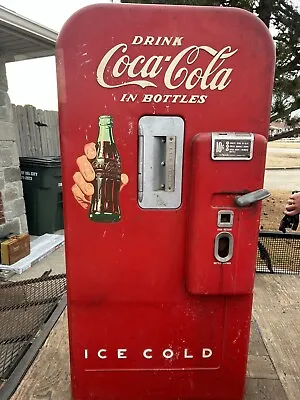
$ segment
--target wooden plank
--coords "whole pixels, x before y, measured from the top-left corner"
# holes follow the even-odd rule
[[[52,156],[53,154],[53,141],[51,129],[51,121],[49,121],[48,114],[48,113],[46,110],[42,113],[44,114],[43,116],[44,120],[47,125],[46,132],[47,141],[48,145],[48,155]]]
[[[278,377],[275,369],[273,365],[272,361],[268,355],[262,356],[257,356],[249,355],[248,359],[247,376],[248,377],[252,378],[269,379],[278,379]]]
[[[52,155],[56,156],[60,156],[59,142],[58,127],[58,123],[57,112],[51,111],[46,111],[46,116],[49,126],[51,138],[52,150]]]
[[[56,155],[55,146],[56,139],[55,136],[55,132],[53,132],[53,125],[50,116],[49,111],[45,111],[45,120],[47,121],[48,127],[48,139],[50,146],[50,154],[51,156],[55,156]]]
[[[51,111],[50,114],[51,114],[51,118],[53,122],[53,129],[55,133],[56,141],[56,155],[60,156],[60,137],[59,133],[58,118],[58,113],[55,111]]]
[[[18,128],[17,144],[19,149],[20,156],[42,157],[43,156],[60,156],[60,142],[59,138],[58,115],[57,111],[50,111],[38,109],[30,105],[26,105],[25,107],[19,106],[13,106],[14,119]],[[35,122],[47,123],[47,126],[37,126]]]
[[[267,350],[261,336],[261,334],[259,330],[257,322],[253,319],[251,322],[251,333],[250,337],[249,354],[251,356],[267,356],[268,354]]]
[[[25,140],[24,136],[22,132],[22,124],[20,112],[20,106],[16,106],[15,110],[17,123],[18,128],[18,132],[20,141],[20,145],[21,149],[20,152],[20,156],[26,156],[26,149]]]
[[[59,125],[58,112],[54,111],[52,111],[51,113],[54,121],[55,130],[56,134],[57,142],[57,155],[60,155],[60,138]]]
[[[48,120],[47,115],[47,111],[44,111],[44,120],[45,120],[47,124],[46,133],[48,148],[48,154],[49,156],[53,156],[53,147],[51,131],[51,122]]]
[[[42,155],[45,156],[49,156],[51,152],[51,147],[49,141],[48,126],[40,126],[39,129],[41,140]],[[43,124],[47,124],[48,125],[47,121],[45,118],[45,111],[38,108],[37,113],[37,120]]]
[[[43,156],[49,156],[51,153],[51,147],[49,141],[49,139],[48,126],[42,126],[39,128],[42,142],[43,154]],[[44,124],[48,125],[47,122],[45,118],[45,114],[44,110],[38,110],[39,120],[41,122]]]
[[[55,128],[53,132],[53,123],[50,116],[50,112],[49,111],[45,111],[45,119],[47,120],[48,126],[48,139],[50,144],[51,154],[49,155],[54,156],[56,155],[56,149],[55,151],[56,145]]]
[[[37,138],[38,134],[37,132],[37,128],[34,122],[36,121],[36,108],[30,105],[27,105],[24,107],[26,112],[27,116],[29,131],[31,142],[31,154],[29,154],[33,157],[38,157],[40,152],[38,144],[38,140]]]
[[[31,113],[33,121],[32,132],[32,136],[34,137],[35,145],[35,156],[37,157],[42,157],[41,140],[39,127],[35,123],[39,121],[39,117],[36,108],[32,106],[28,106],[27,110]]]
[[[250,379],[248,378],[246,382],[246,388],[244,400],[288,400],[287,396],[279,380],[263,379]],[[295,400],[297,399],[292,399]]]
[[[18,151],[19,156],[22,156],[22,149],[20,135],[20,126],[18,117],[17,112],[16,106],[17,105],[13,104],[12,105],[13,121],[15,125],[17,130],[16,133],[16,140]]]
[[[32,148],[30,134],[27,116],[27,114],[24,108],[24,107],[18,105],[17,108],[17,114],[19,130],[21,144],[22,150],[22,155],[25,156],[31,156],[32,154]]]
[[[68,350],[67,321],[66,310],[62,315],[52,331],[32,366],[31,366],[17,390],[11,398],[11,400],[34,400],[38,399],[67,400],[71,400],[70,381]]]
[[[252,319],[251,324],[249,351],[247,369],[247,377],[250,378],[260,379],[279,380],[278,376],[268,352],[264,343],[256,321]]]
[[[253,313],[260,327],[265,344],[274,364],[276,370],[289,399],[292,400],[300,399],[300,385],[299,381],[300,371],[300,304],[299,300],[300,286],[300,280],[298,276],[280,275],[260,275],[256,277],[255,297]],[[274,399],[278,397],[275,395]]]

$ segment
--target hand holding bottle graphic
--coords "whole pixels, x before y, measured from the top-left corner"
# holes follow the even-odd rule
[[[121,160],[112,133],[112,118],[108,116],[101,116],[99,119],[99,133],[97,143],[89,143],[84,146],[84,154],[77,158],[76,163],[79,169],[73,176],[74,184],[72,187],[72,192],[77,202],[85,209],[89,209],[89,218],[94,221],[99,222],[118,222],[121,217],[119,202],[119,192],[128,182],[128,176],[121,173]]]

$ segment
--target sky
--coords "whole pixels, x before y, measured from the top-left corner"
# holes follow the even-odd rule
[[[46,110],[57,110],[57,91],[55,61],[55,57],[46,57],[44,58],[8,63],[6,65],[7,77],[9,89],[8,92],[12,103],[19,105],[30,104],[38,108]],[[76,11],[90,4],[99,3],[112,2],[108,0],[96,1],[98,0],[53,0],[49,1],[41,0],[0,0],[0,5],[16,12],[21,15],[56,31],[59,32],[65,21]]]
[[[46,57],[44,58],[8,63],[6,66],[8,83],[9,89],[8,93],[12,103],[20,105],[30,104],[38,108],[49,110],[57,110],[57,91],[55,61],[55,57]],[[76,11],[90,4],[112,2],[111,0],[68,0],[53,0],[49,1],[41,0],[0,0],[1,5],[14,11],[19,14],[56,31],[59,32],[65,21]],[[300,7],[300,0],[294,0],[293,3]],[[113,2],[119,2],[119,0],[113,0]]]

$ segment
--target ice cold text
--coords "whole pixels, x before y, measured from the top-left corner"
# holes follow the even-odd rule
[[[158,355],[164,359],[170,359],[177,358],[189,359],[198,358],[207,359],[212,357],[213,353],[212,349],[208,348],[204,348],[199,352],[193,353],[188,349],[183,349],[179,352],[169,348],[163,349],[159,351],[149,348],[143,349],[140,353],[142,358],[147,359],[152,359],[153,357]],[[113,350],[109,350],[105,348],[102,348],[96,351],[96,353],[92,352],[88,349],[84,349],[84,358],[88,360],[91,355],[96,354],[99,359],[115,358],[120,359],[125,359],[130,358],[129,351],[125,348],[121,348]]]

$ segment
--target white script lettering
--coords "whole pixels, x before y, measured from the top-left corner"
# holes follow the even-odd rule
[[[116,88],[131,85],[136,85],[143,88],[159,86],[152,80],[162,75],[164,84],[167,89],[172,90],[182,87],[188,90],[196,88],[203,90],[214,90],[223,91],[231,82],[230,76],[233,70],[231,67],[224,68],[224,63],[239,50],[232,50],[230,45],[218,50],[208,46],[199,46],[193,45],[186,48],[181,51],[174,57],[162,55],[153,55],[148,58],[142,54],[132,59],[128,53],[128,47],[126,43],[120,43],[109,50],[104,56],[100,62],[97,69],[97,80],[100,86],[107,88]],[[136,36],[133,40],[132,44],[141,44],[145,39],[140,36]],[[153,37],[146,37],[147,44],[156,44]],[[181,45],[182,38],[176,38],[176,45]],[[207,55],[210,57],[207,62]]]

